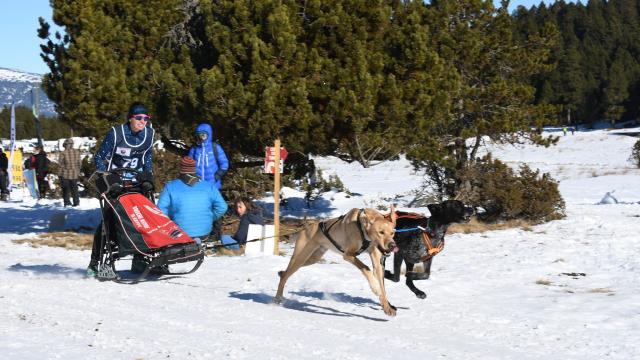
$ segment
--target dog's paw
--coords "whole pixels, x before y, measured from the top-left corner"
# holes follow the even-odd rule
[[[425,299],[427,297],[425,292],[424,294],[424,292],[419,290],[415,292],[416,296],[420,299]]]
[[[396,316],[397,308],[394,306],[390,304],[387,304],[387,306],[383,307],[383,309],[386,315],[391,316]]]
[[[275,297],[272,300],[272,304],[279,305],[281,305],[283,301],[283,298]]]

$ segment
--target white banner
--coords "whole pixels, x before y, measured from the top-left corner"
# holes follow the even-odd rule
[[[8,188],[10,191],[12,186],[13,172],[12,163],[13,161],[15,145],[16,134],[15,125],[15,103],[12,103],[11,107],[10,128],[10,146],[9,150],[10,152],[8,164]]]

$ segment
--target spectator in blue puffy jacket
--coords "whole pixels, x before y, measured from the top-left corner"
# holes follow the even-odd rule
[[[207,123],[200,123],[196,128],[195,134],[196,138],[196,144],[189,149],[188,156],[194,159],[196,163],[196,175],[206,181],[214,183],[219,191],[221,188],[221,180],[224,175],[229,169],[229,162],[225,153],[221,146],[217,143],[213,143],[213,131],[211,125]]]
[[[196,171],[196,163],[191,157],[182,157],[180,163],[180,174],[178,178],[166,184],[160,195],[157,206],[192,238],[203,240],[207,238],[212,229],[212,223],[223,216],[227,210],[227,205],[222,196],[214,184],[207,181],[203,181],[195,175]]]

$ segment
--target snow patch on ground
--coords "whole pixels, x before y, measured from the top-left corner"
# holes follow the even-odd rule
[[[434,261],[430,280],[415,283],[429,295],[425,300],[418,299],[401,283],[386,282],[390,302],[399,308],[396,318],[386,317],[363,276],[336,253],[327,254],[325,262],[301,269],[288,282],[282,307],[271,303],[278,282],[277,271],[286,268],[292,249],[283,243],[284,256],[248,257],[209,257],[195,274],[156,279],[131,286],[83,278],[90,252],[44,247],[36,248],[10,241],[46,231],[51,214],[64,212],[69,226],[96,226],[99,216],[97,200],[83,199],[79,208],[64,209],[60,201],[19,201],[0,204],[0,358],[12,359],[110,359],[114,358],[191,359],[231,358],[236,359],[372,359],[432,358],[455,359],[632,359],[640,356],[640,257],[640,172],[625,161],[636,138],[617,131],[598,130],[562,137],[558,146],[546,149],[528,146],[493,148],[495,156],[515,166],[523,162],[556,176],[567,205],[567,218],[528,228],[448,236],[446,248]],[[315,163],[327,175],[336,173],[353,195],[331,191],[306,209],[301,192],[285,189],[291,208],[284,213],[328,217],[346,212],[351,207],[386,205],[381,199],[401,197],[420,187],[423,180],[404,159],[366,169],[331,158],[320,158]],[[596,205],[607,192],[612,192],[620,203]],[[117,266],[125,272],[131,262],[122,259]],[[261,203],[273,207],[268,197]]]

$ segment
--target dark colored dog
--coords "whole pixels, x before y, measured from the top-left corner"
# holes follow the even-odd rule
[[[397,212],[396,229],[394,239],[399,249],[394,255],[394,268],[393,273],[385,269],[385,278],[395,282],[399,282],[402,262],[406,263],[406,284],[417,297],[422,299],[426,298],[426,294],[413,284],[414,280],[428,279],[433,258],[444,244],[444,237],[450,224],[458,222],[468,222],[474,212],[472,207],[466,206],[459,200],[448,200],[438,204],[431,204],[427,206],[431,214],[429,218],[410,213]],[[421,262],[422,262],[424,271],[420,273],[413,271],[414,265]],[[428,236],[429,244],[424,243],[423,232]],[[406,232],[402,229],[412,229]]]

